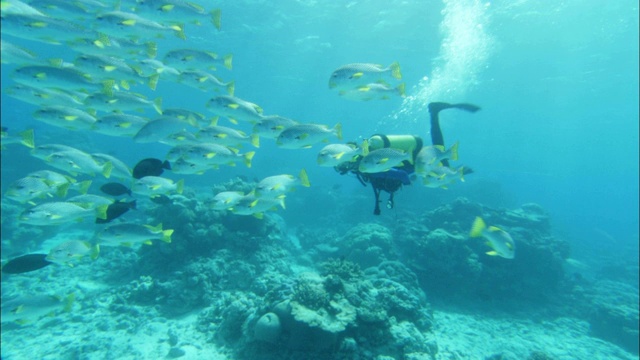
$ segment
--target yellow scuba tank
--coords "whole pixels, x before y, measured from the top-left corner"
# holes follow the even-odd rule
[[[423,141],[419,136],[409,135],[389,135],[377,134],[370,137],[367,141],[369,151],[384,148],[392,148],[402,150],[412,154],[410,161],[412,165],[415,157],[421,149],[423,145]]]

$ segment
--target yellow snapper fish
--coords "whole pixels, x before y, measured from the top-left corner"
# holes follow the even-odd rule
[[[61,144],[40,144],[42,145],[35,146],[30,152],[31,155],[39,159],[44,160],[52,154],[57,152],[68,151],[82,151],[72,147]]]
[[[144,125],[136,134],[133,138],[134,141],[140,143],[145,143],[156,142],[164,139],[173,134],[192,128],[197,128],[198,124],[196,123],[191,124],[187,122],[174,117],[167,116],[163,116],[151,120]]]
[[[342,128],[340,122],[332,128],[327,127],[329,126],[318,124],[300,124],[291,126],[283,130],[278,136],[276,140],[277,146],[281,148],[292,149],[310,148],[314,145],[321,142],[327,142],[329,138],[334,136],[342,140]]]
[[[14,98],[30,104],[40,106],[69,105],[76,106],[83,105],[82,98],[54,88],[34,87],[21,84],[13,84],[5,90],[6,94]]]
[[[215,210],[226,210],[231,208],[245,195],[241,192],[235,191],[225,191],[218,193],[213,197],[212,202],[213,202],[212,207]]]
[[[19,133],[18,132],[18,136],[14,136],[10,135],[6,127],[2,127],[0,139],[0,148],[4,149],[5,146],[11,144],[21,144],[28,147],[33,149],[35,147],[34,138],[34,131],[31,129],[25,130]]]
[[[217,125],[211,125],[201,129],[195,134],[196,138],[204,142],[211,142],[227,146],[241,146],[244,144],[248,143],[255,147],[259,147],[259,136],[256,134],[248,135],[239,130]]]
[[[101,13],[96,16],[97,21],[95,21],[96,26],[99,31],[111,36],[129,38],[134,40],[141,39],[148,39],[154,36],[159,37],[167,33],[172,33],[176,36],[184,40],[186,39],[182,25],[174,25],[166,26],[154,21],[144,18],[133,13],[118,11],[110,11],[112,12]]]
[[[62,151],[53,153],[44,159],[46,163],[56,168],[67,172],[73,176],[76,176],[81,173],[93,176],[97,173],[102,174],[105,178],[109,178],[114,165],[109,162],[100,165],[91,155],[79,150],[72,150],[70,151]]]
[[[485,254],[493,256],[499,256],[508,259],[513,259],[515,256],[515,242],[507,232],[497,227],[493,226],[487,227],[482,218],[476,216],[470,232],[470,237],[474,238],[477,237],[484,237],[487,241],[487,245],[493,249]]]
[[[201,25],[200,21],[203,20],[209,21],[219,30],[221,26],[221,13],[220,9],[213,9],[207,12],[202,6],[185,0],[136,0],[135,12],[141,15],[156,18],[163,22],[181,24],[186,22],[193,23],[197,25]]]
[[[388,170],[401,164],[405,161],[410,161],[411,158],[411,154],[402,150],[391,148],[381,148],[367,153],[360,161],[358,170],[363,173],[376,173],[388,171]]]
[[[138,75],[142,77],[149,78],[151,82],[156,82],[161,78],[168,81],[173,82],[179,82],[180,71],[178,69],[168,66],[164,64],[159,60],[153,59],[143,59],[141,60],[137,60],[137,63],[132,65],[131,66]]]
[[[184,180],[182,179],[176,182],[170,179],[157,176],[144,176],[133,183],[131,190],[134,193],[151,197],[173,193],[181,194],[183,192]]]
[[[23,211],[18,220],[26,224],[43,226],[50,225],[57,225],[81,220],[88,217],[95,217],[103,219],[107,217],[106,212],[108,205],[102,205],[94,208],[89,204],[82,204],[70,202],[46,202]]]
[[[11,35],[19,38],[47,43],[55,45],[59,45],[69,41],[74,41],[80,38],[98,39],[100,34],[79,24],[62,19],[43,15],[11,14],[6,14],[3,10],[2,15],[2,33]]]
[[[73,107],[58,105],[49,106],[43,107],[34,112],[33,116],[36,120],[58,127],[74,130],[88,130],[92,128],[96,120],[96,118],[90,114],[77,108]]]
[[[277,115],[263,116],[260,121],[254,125],[253,132],[261,137],[276,139],[282,131],[291,126],[299,124],[297,121],[290,119]]]
[[[172,146],[176,146],[186,144],[191,144],[191,145],[200,143],[201,141],[198,140],[194,134],[186,130],[182,130],[171,134],[157,141],[160,143]]]
[[[138,60],[140,57],[153,58],[157,55],[157,43],[152,41],[142,42],[135,41],[125,38],[117,38],[112,36],[108,36],[104,34],[99,34],[100,38],[96,40],[88,39],[79,39],[66,43],[70,48],[80,53],[95,55],[103,55],[122,58],[129,60]]]
[[[224,92],[228,93],[228,95],[233,96],[235,88],[235,84],[234,81],[224,82],[212,74],[199,70],[185,70],[180,73],[178,80],[178,82],[205,92],[209,91]]]
[[[91,76],[96,81],[112,80],[116,83],[121,85],[125,89],[129,89],[131,84],[143,83],[146,81],[150,89],[155,90],[157,83],[157,78],[145,79],[138,74],[132,67],[127,64],[124,60],[106,55],[101,55],[81,54],[76,57],[73,64],[76,69]]]
[[[100,206],[106,205],[107,207],[116,201],[113,199],[93,194],[83,194],[77,195],[66,199],[65,202],[77,203],[88,208],[96,209]]]
[[[355,89],[349,90],[340,90],[339,95],[343,98],[355,101],[386,100],[396,97],[405,97],[405,84],[402,83],[395,87],[384,84],[376,83],[372,83],[366,85],[360,86]]]
[[[362,154],[363,150],[354,144],[328,144],[318,153],[317,160],[318,165],[325,167],[333,167],[346,162],[353,161],[355,157]]]
[[[86,194],[92,182],[91,180],[87,180],[78,182],[77,180],[69,176],[65,175],[49,170],[40,170],[28,174],[27,177],[39,179],[44,181],[52,187],[56,189],[55,194],[60,197],[66,197],[69,189],[73,190],[81,194]]]
[[[377,83],[386,85],[390,82],[400,80],[402,77],[399,64],[395,62],[386,68],[379,64],[361,63],[355,63],[344,65],[334,70],[330,77],[329,88],[341,91],[351,91],[370,84]]]
[[[459,180],[464,182],[465,167],[453,168],[443,166],[440,162],[440,166],[432,167],[429,172],[423,178],[423,185],[427,187],[434,188],[438,188],[447,189],[447,186]]]
[[[142,244],[151,245],[153,240],[159,240],[167,243],[171,243],[171,237],[173,233],[173,229],[167,229],[163,230],[161,223],[156,226],[129,223],[121,223],[107,226],[97,234],[98,243],[103,246],[131,246],[135,244]]]
[[[93,14],[99,11],[106,11],[110,8],[108,5],[100,1],[94,0],[77,0],[73,1],[63,0],[30,0],[29,3],[33,6],[41,10],[49,16],[60,18],[67,18],[71,17],[78,20],[92,20]]]
[[[111,96],[103,93],[95,93],[88,96],[84,101],[84,105],[92,109],[107,112],[119,112],[136,110],[137,111],[143,111],[148,108],[153,108],[158,114],[162,114],[162,98],[158,97],[152,101],[147,99],[144,95],[122,91],[114,92]]]
[[[51,249],[45,259],[45,260],[59,264],[67,264],[71,266],[75,260],[79,259],[88,254],[93,261],[99,256],[99,245],[95,244],[92,245],[90,242],[77,240],[69,240],[58,245]]]
[[[28,177],[21,178],[11,183],[4,194],[5,197],[18,202],[23,203],[29,202],[36,198],[44,198],[53,196],[52,194],[57,190],[44,180],[27,176]]]
[[[138,132],[149,120],[146,118],[134,115],[121,113],[113,113],[101,116],[97,118],[91,130],[104,135],[127,137],[134,137]]]
[[[238,200],[234,206],[229,209],[233,214],[240,215],[251,215],[262,220],[264,211],[277,210],[278,206],[285,209],[284,197],[272,198],[261,198],[256,196],[252,193],[249,193]]]
[[[262,108],[255,104],[236,97],[225,95],[217,96],[209,100],[205,105],[208,110],[216,115],[228,118],[232,123],[237,124],[239,120],[243,122],[258,123],[262,118]]]
[[[109,94],[113,92],[114,81],[109,80],[102,83],[93,81],[90,76],[70,67],[61,67],[41,65],[27,65],[14,70],[10,75],[13,80],[21,84],[34,87],[56,88],[58,89],[76,91],[103,92]]]
[[[99,153],[90,153],[91,157],[100,165],[104,165],[109,162],[112,166],[111,176],[122,179],[126,181],[131,180],[132,176],[132,170],[121,160],[113,156],[107,154]]]
[[[72,293],[63,298],[58,296],[35,294],[21,296],[13,299],[2,299],[1,316],[2,323],[14,322],[22,325],[39,320],[44,317],[50,317],[63,312],[71,312],[75,298],[75,295]]]
[[[296,185],[300,185],[306,187],[310,187],[310,182],[305,169],[302,169],[297,178],[295,176],[288,174],[276,175],[267,177],[258,182],[255,188],[255,196],[259,198],[276,198],[281,196],[287,192],[294,190]]]
[[[415,173],[420,176],[426,176],[433,169],[439,166],[442,160],[449,159],[454,161],[458,160],[458,143],[455,143],[452,147],[447,150],[441,145],[424,146],[417,154],[415,160]]]
[[[4,196],[15,201],[22,203],[28,203],[35,205],[32,200],[36,198],[44,199],[45,198],[50,198],[56,195],[60,197],[65,197],[69,189],[72,188],[81,193],[86,193],[91,183],[89,180],[78,183],[75,179],[47,170],[43,170],[28,174],[28,175],[13,182],[9,186]]]
[[[202,144],[187,145],[173,148],[168,154],[167,159],[182,157],[184,160],[197,164],[211,166],[215,168],[219,165],[224,165],[235,166],[236,163],[242,161],[247,167],[251,167],[251,161],[255,153],[253,151],[241,154],[235,149],[222,145],[211,143],[200,143]]]
[[[204,115],[198,112],[180,108],[170,108],[163,110],[163,115],[176,118],[182,121],[186,122],[190,124],[197,124],[205,126],[210,124],[206,121],[208,121]]]
[[[23,64],[27,63],[32,64],[38,62],[36,54],[32,51],[22,47],[13,44],[4,40],[0,40],[0,59],[2,64]]]
[[[36,15],[44,16],[45,14],[33,7],[21,1],[17,0],[2,0],[0,3],[0,7],[3,17],[10,14]]]
[[[164,63],[182,71],[206,69],[212,70],[216,70],[216,65],[219,64],[230,70],[232,69],[232,54],[228,54],[222,57],[213,52],[193,49],[176,49],[170,51],[164,56],[163,61]]]
[[[200,175],[204,174],[207,170],[217,169],[218,167],[217,165],[213,165],[197,163],[191,162],[181,157],[176,160],[172,162],[172,166],[171,171],[176,174],[193,174]]]

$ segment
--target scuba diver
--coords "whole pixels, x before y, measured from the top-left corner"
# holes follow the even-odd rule
[[[410,185],[415,172],[415,160],[423,146],[423,141],[419,136],[409,135],[391,135],[375,134],[366,141],[364,152],[365,156],[370,150],[389,149],[393,151],[398,151],[394,154],[403,154],[408,156],[398,164],[386,170],[378,172],[363,172],[361,164],[364,155],[358,155],[353,161],[343,162],[333,168],[342,175],[349,173],[354,173],[364,187],[369,182],[372,186],[375,197],[374,215],[380,215],[379,197],[382,190],[390,194],[387,203],[387,208],[392,209],[394,205],[394,193],[404,185]],[[439,112],[446,109],[458,109],[474,113],[481,109],[477,105],[465,103],[452,104],[441,102],[434,102],[427,104],[430,115],[431,139],[433,145],[444,149],[444,141],[439,122]],[[443,159],[439,162],[449,170],[449,163],[447,159]],[[461,174],[467,174],[473,171],[469,168],[460,169]]]

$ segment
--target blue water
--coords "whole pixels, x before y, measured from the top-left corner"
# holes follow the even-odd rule
[[[214,2],[222,11],[222,28],[219,32],[209,25],[186,25],[187,41],[171,37],[158,40],[158,59],[169,49],[185,47],[209,49],[220,54],[233,53],[233,70],[220,69],[217,73],[224,81],[235,80],[235,96],[259,104],[267,115],[280,115],[302,122],[343,125],[344,141],[360,140],[376,133],[419,135],[429,139],[427,103],[432,101],[465,102],[479,105],[482,110],[474,114],[452,111],[440,115],[446,144],[460,143],[460,163],[472,167],[475,173],[446,190],[410,186],[396,194],[396,210],[384,209],[380,219],[371,215],[373,202],[370,188],[363,188],[355,179],[315,165],[320,145],[300,150],[278,149],[270,139],[262,139],[251,168],[227,167],[201,175],[165,174],[175,180],[184,178],[187,187],[204,188],[241,176],[251,180],[283,173],[296,174],[305,167],[313,186],[291,194],[288,209],[277,213],[292,227],[313,227],[317,217],[331,215],[343,200],[356,203],[361,212],[340,221],[395,221],[400,213],[422,213],[461,196],[490,206],[514,208],[526,203],[537,203],[549,213],[554,231],[571,245],[573,255],[602,261],[631,260],[637,264],[638,250],[639,112],[638,3],[630,0],[607,2],[589,0],[480,2],[472,0],[414,1],[315,1],[311,0],[247,1]],[[160,144],[138,144],[129,139],[55,128],[32,118],[37,107],[7,96],[3,91],[13,83],[9,76],[17,64],[2,64],[1,120],[13,135],[23,129],[35,129],[35,143],[62,143],[93,152],[110,153],[131,166],[144,157],[163,158],[170,147]],[[387,65],[399,61],[407,91],[407,97],[365,102],[347,101],[328,89],[329,74],[344,63],[365,62]],[[155,92],[139,85],[133,89],[152,98],[163,97],[163,108],[179,107],[208,114],[204,104],[213,94],[161,80]],[[2,151],[2,193],[11,182],[46,166],[20,145],[10,145]],[[71,63],[78,54],[64,47],[2,35],[3,39],[27,48],[44,58],[61,58]],[[326,192],[339,187],[342,197],[326,197]],[[237,127],[250,132],[245,123]]]

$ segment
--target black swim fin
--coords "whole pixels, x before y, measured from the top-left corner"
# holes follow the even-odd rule
[[[435,114],[441,111],[446,109],[453,108],[459,109],[474,113],[481,109],[480,107],[472,104],[466,103],[451,104],[443,102],[432,102],[428,104],[428,109],[430,113]]]

